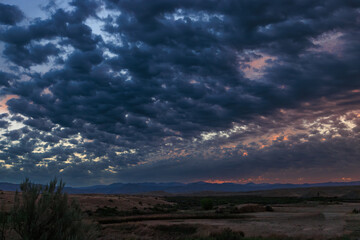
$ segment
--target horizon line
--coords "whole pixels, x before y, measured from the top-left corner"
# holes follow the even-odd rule
[[[67,182],[63,181],[65,184],[65,188],[82,188],[86,187],[103,186],[109,186],[115,184],[125,184],[123,185],[130,184],[166,184],[175,183],[187,185],[197,183],[205,183],[217,185],[228,184],[243,185],[252,184],[259,185],[263,184],[274,185],[306,185],[327,184],[343,184],[360,183],[360,180],[356,180],[352,181],[333,181],[317,182],[309,183],[311,182],[295,183],[288,182],[284,183],[278,182],[273,183],[265,182],[256,183],[254,182],[243,182],[245,183],[237,182],[232,182],[228,181],[220,182],[196,181],[192,182],[180,182],[176,181],[162,182],[155,182],[151,181],[145,182],[115,182],[107,184],[80,185],[76,186],[72,185],[68,185]],[[22,183],[17,183],[4,181],[0,181],[0,184],[8,184],[19,185]],[[32,183],[45,185],[46,183],[44,184],[33,181],[34,182]],[[59,181],[62,178],[58,178]]]

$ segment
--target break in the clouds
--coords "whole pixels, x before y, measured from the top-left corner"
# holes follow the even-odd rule
[[[20,0],[14,5],[7,1],[0,4],[0,95],[0,134],[0,181],[17,181],[27,176],[43,182],[57,175],[73,185],[82,185],[113,182],[174,181],[293,182],[360,180],[357,171],[360,166],[360,2],[356,0],[274,0],[223,0],[219,1],[169,0],[90,0],[56,1],[40,1],[32,8],[23,8]]]

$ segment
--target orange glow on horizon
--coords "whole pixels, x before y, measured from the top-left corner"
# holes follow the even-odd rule
[[[257,176],[259,177],[251,178],[234,179],[224,180],[216,179],[212,179],[204,180],[204,182],[209,183],[217,184],[230,183],[240,184],[244,184],[252,182],[257,183],[263,183],[268,181],[271,179],[267,179],[261,176]]]
[[[257,184],[265,183],[274,184],[278,183],[281,184],[312,184],[330,182],[345,182],[358,181],[359,179],[348,177],[333,178],[327,179],[314,179],[312,180],[307,178],[301,177],[299,177],[295,179],[290,179],[272,178],[268,178],[263,176],[259,176],[257,177],[251,177],[247,178],[222,180],[223,179],[213,179],[203,180],[203,182],[215,184],[231,183],[238,184],[254,183]]]

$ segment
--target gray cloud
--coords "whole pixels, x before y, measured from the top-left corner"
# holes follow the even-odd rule
[[[23,20],[24,16],[23,12],[17,7],[18,6],[4,4],[0,3],[0,24],[11,25],[13,25]]]
[[[4,144],[8,146],[0,157],[14,165],[10,172],[23,167],[28,174],[37,172],[41,177],[59,173],[70,179],[77,170],[82,177],[129,180],[144,179],[166,180],[172,178],[205,178],[207,173],[215,177],[246,175],[301,166],[311,168],[326,164],[326,154],[334,161],[347,151],[350,166],[357,153],[357,125],[350,131],[343,127],[344,122],[331,123],[334,132],[340,136],[338,140],[320,141],[325,133],[303,123],[309,121],[322,126],[316,119],[332,116],[335,120],[357,109],[360,85],[359,78],[359,13],[360,3],[356,1],[268,1],[262,0],[224,1],[126,1],[109,0],[84,2],[76,0],[69,2],[71,9],[61,9],[53,4],[47,18],[33,20],[21,26],[1,26],[0,39],[4,43],[3,58],[10,65],[0,73],[1,94],[18,96],[7,101],[11,121],[22,125],[19,129],[6,131],[3,135]],[[285,131],[290,128],[289,140],[275,142],[270,146],[259,148],[260,144],[266,145],[265,136]],[[206,154],[208,148],[222,153],[217,147],[232,143],[238,146],[213,157]],[[235,125],[246,126],[246,130],[219,137],[219,132],[230,131]],[[200,137],[209,132],[218,134],[214,139],[203,142]],[[177,149],[184,150],[188,155],[175,155],[181,159],[179,163],[168,155],[179,153]],[[157,179],[153,174],[155,170],[163,173]],[[306,161],[312,154],[314,159],[313,165]],[[327,150],[319,153],[314,146]],[[308,142],[298,142],[302,135]],[[249,156],[242,161],[244,150]],[[352,149],[343,150],[344,143]],[[355,116],[350,121],[359,124]],[[249,143],[249,138],[259,139]],[[10,127],[4,122],[4,128]]]

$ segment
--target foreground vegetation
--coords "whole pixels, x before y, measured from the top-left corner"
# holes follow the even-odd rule
[[[65,184],[62,181],[58,182],[55,178],[46,186],[35,184],[26,179],[20,186],[21,193],[16,192],[13,206],[10,211],[5,211],[4,206],[0,214],[0,240],[11,239],[36,240],[86,240],[96,239],[97,234],[93,225],[84,223],[83,214],[78,204],[74,201],[70,202],[67,194],[63,192]]]
[[[349,199],[317,197],[313,198],[287,197],[271,197],[235,195],[231,196],[168,196],[162,197],[156,196],[83,194],[69,196],[64,191],[64,183],[54,180],[45,186],[34,184],[27,180],[22,183],[20,192],[0,192],[0,202],[6,200],[7,205],[2,207],[0,214],[0,240],[17,239],[33,240],[62,239],[90,239],[108,240],[112,239],[133,240],[234,240],[280,240],[319,239],[314,236],[319,232],[314,232],[302,238],[292,238],[288,236],[300,236],[304,228],[310,228],[321,225],[321,229],[329,228],[327,213],[321,209],[328,208],[333,215],[333,209],[340,209],[346,216],[341,221],[347,221],[346,227],[348,231],[344,232],[339,220],[340,228],[327,234],[320,230],[324,236],[333,237],[355,232],[354,234],[339,238],[320,238],[335,240],[351,240],[360,238],[360,209],[356,199],[350,204]],[[258,228],[254,231],[253,224],[259,223]],[[288,228],[294,225],[302,226],[300,228]],[[295,213],[294,217],[289,217],[288,213]],[[265,237],[250,237],[259,234]],[[269,237],[268,232],[277,234]],[[284,227],[286,231],[278,231]],[[98,225],[90,224],[97,221]],[[263,224],[269,224],[265,229]],[[294,229],[299,232],[294,235]],[[78,207],[81,202],[82,208]]]

